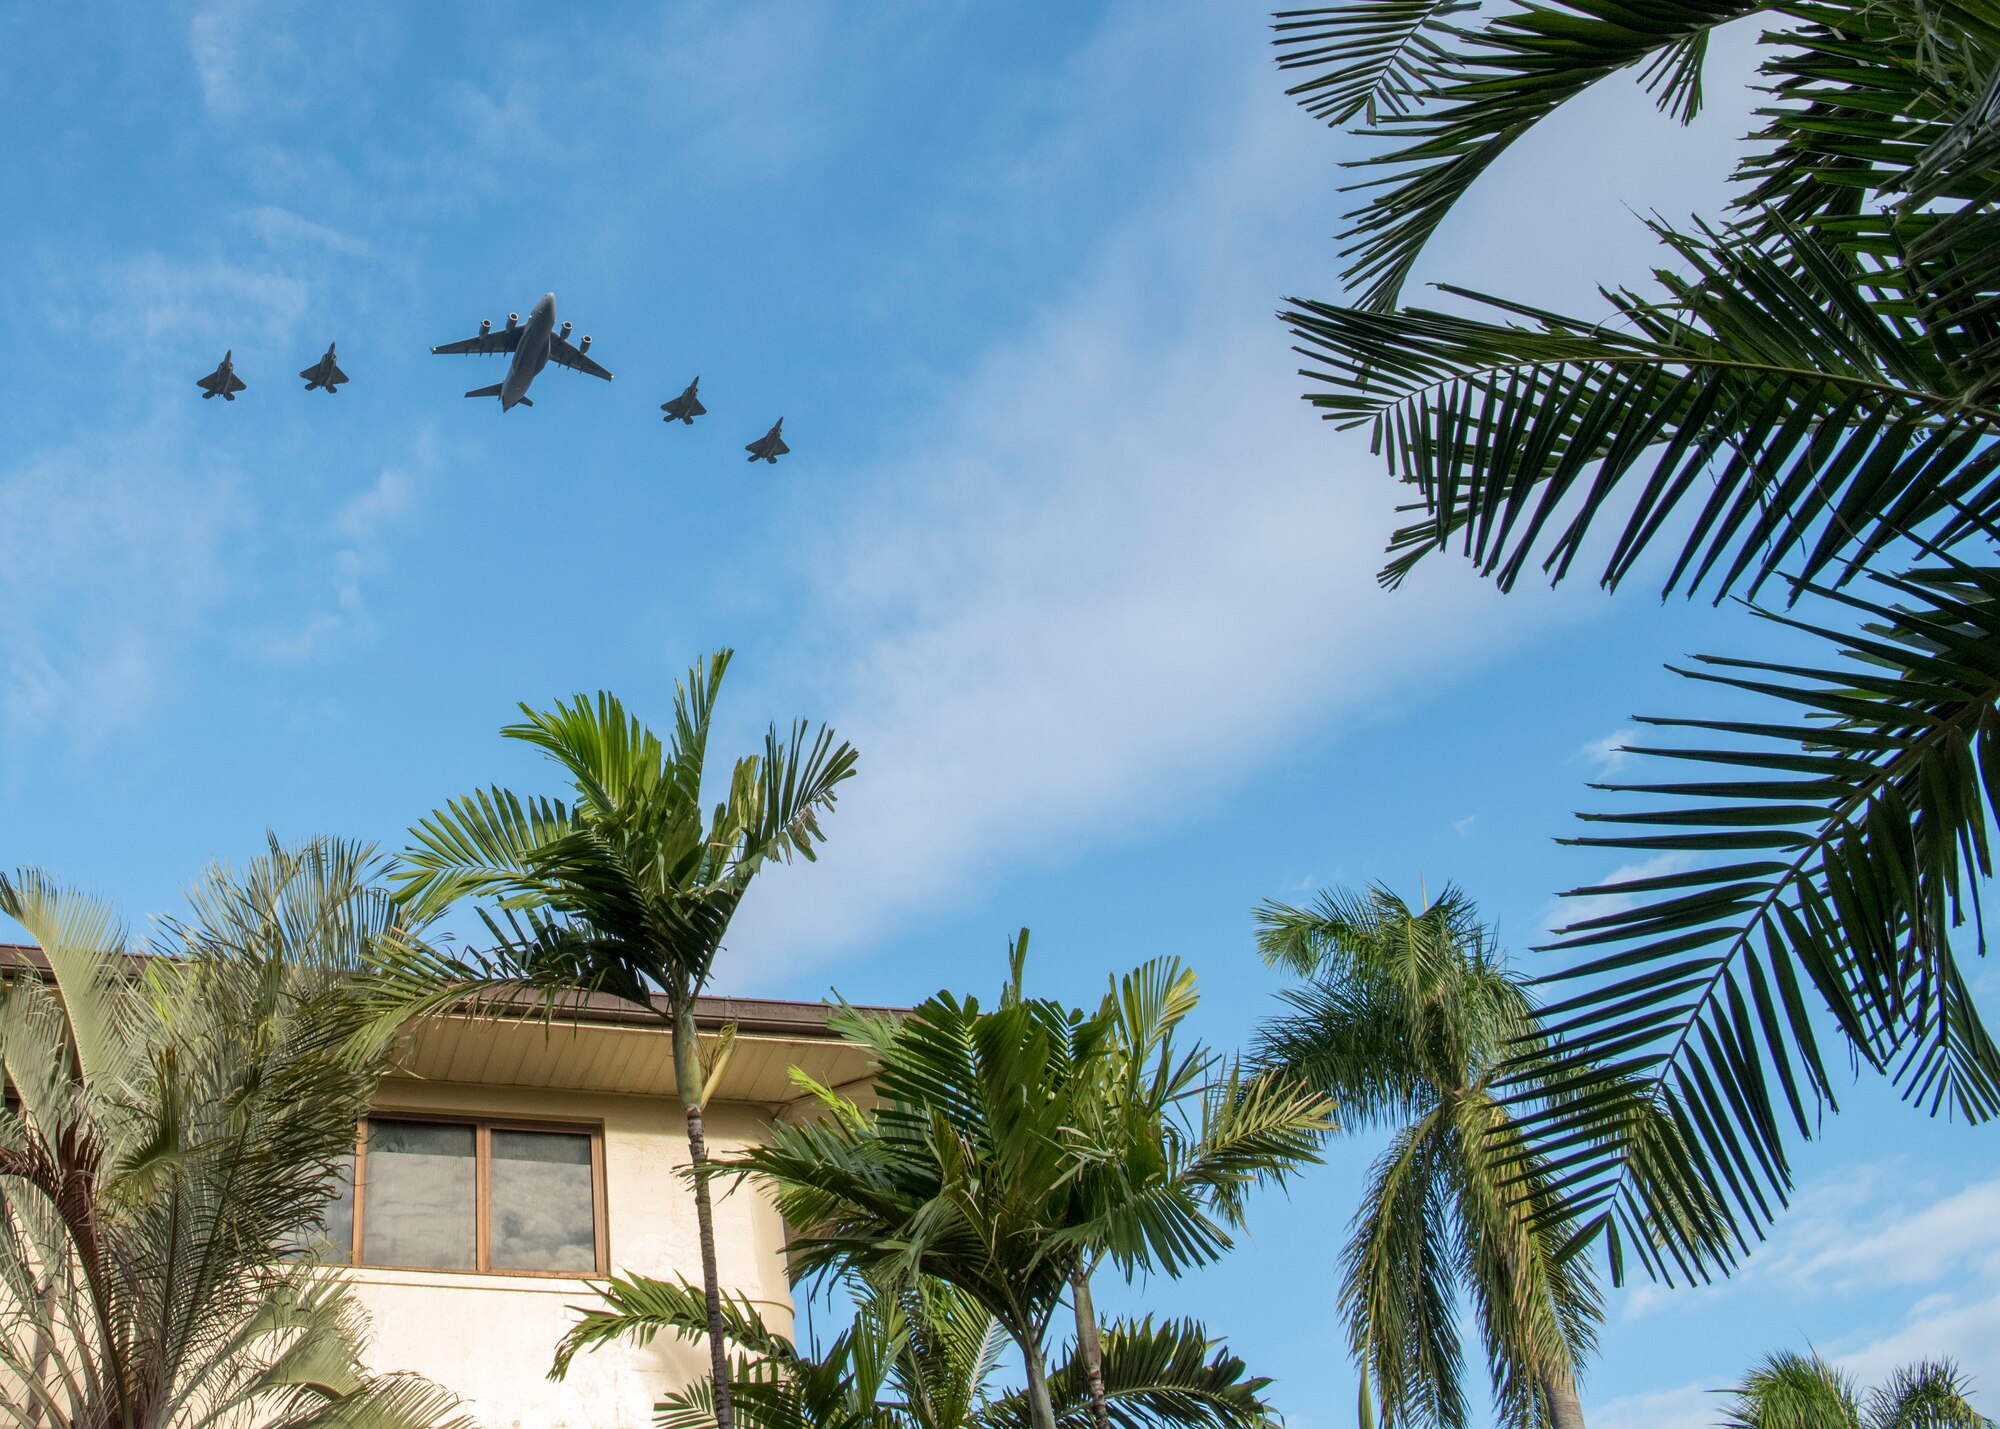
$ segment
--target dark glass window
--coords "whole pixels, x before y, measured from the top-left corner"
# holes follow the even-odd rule
[[[476,1224],[476,1136],[474,1125],[369,1118],[366,1131],[367,1195],[362,1251],[363,1263],[418,1268],[477,1269]]]
[[[326,1209],[322,1259],[383,1267],[586,1275],[602,1273],[598,1136],[589,1130],[388,1116],[370,1117],[362,1128],[359,1187],[350,1175]]]
[[[589,1273],[596,1268],[595,1201],[591,1138],[586,1135],[495,1128],[491,1133],[489,1184],[490,1265],[494,1269],[527,1269]]]

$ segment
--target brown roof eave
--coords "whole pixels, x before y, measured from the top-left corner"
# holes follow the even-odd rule
[[[836,1040],[839,1036],[828,1024],[836,1009],[824,1002],[715,996],[697,997],[695,1012],[698,1027],[711,1031],[733,1021],[742,1034]],[[556,1020],[599,1025],[653,1026],[666,1030],[664,997],[654,997],[655,1013],[651,1014],[609,994],[591,994],[557,1011]],[[37,945],[0,944],[0,974],[11,966],[24,964],[46,975],[50,966]],[[897,1015],[902,1009],[868,1006],[856,1010]],[[523,1014],[534,1015],[539,1009],[521,1008]],[[135,967],[143,957],[133,956]]]

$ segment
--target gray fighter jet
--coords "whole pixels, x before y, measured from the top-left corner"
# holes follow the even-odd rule
[[[782,416],[765,435],[745,447],[750,454],[748,460],[753,463],[760,459],[774,465],[778,457],[791,451],[781,438]]]
[[[698,375],[688,386],[680,396],[660,405],[661,410],[667,414],[664,420],[670,423],[677,420],[691,426],[695,417],[706,414],[706,409],[698,399],[697,392],[699,380]]]
[[[613,375],[587,356],[592,339],[586,335],[574,346],[568,340],[573,325],[565,321],[558,332],[555,328],[556,303],[553,293],[546,294],[536,303],[524,325],[516,312],[509,314],[505,329],[495,332],[490,321],[482,321],[478,336],[432,348],[437,355],[510,353],[513,359],[503,382],[466,392],[465,397],[499,397],[503,412],[517,404],[533,407],[526,393],[530,384],[549,361],[610,381]]]
[[[220,395],[227,401],[234,402],[236,393],[245,390],[248,385],[235,375],[233,367],[233,350],[227,352],[214,372],[196,381],[203,390],[202,396],[204,400]]]
[[[328,349],[319,361],[299,374],[306,382],[306,391],[322,389],[337,395],[337,386],[351,380],[337,367],[335,355],[335,344],[330,342]]]

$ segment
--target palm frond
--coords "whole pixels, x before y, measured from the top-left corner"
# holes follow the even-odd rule
[[[1297,92],[1302,102],[1338,124],[1366,114],[1369,134],[1393,143],[1390,151],[1355,162],[1366,171],[1385,171],[1354,186],[1371,192],[1367,201],[1346,215],[1346,278],[1368,310],[1392,307],[1422,248],[1454,205],[1515,140],[1568,101],[1612,74],[1651,62],[1646,78],[1662,104],[1685,120],[1699,107],[1699,71],[1705,37],[1720,26],[1770,7],[1758,0],[1668,0],[1637,7],[1610,0],[1536,0],[1500,8],[1472,26],[1447,26],[1435,7],[1398,6],[1380,0],[1369,6],[1332,12],[1305,12],[1307,27],[1280,61],[1288,66],[1330,63],[1341,68]]]
[[[1810,581],[1832,566],[1841,579],[1909,532],[1933,525],[1941,542],[1994,530],[2000,514],[2000,412],[1970,399],[1965,376],[1922,347],[1905,314],[1861,299],[1840,257],[1808,232],[1786,228],[1759,246],[1657,227],[1660,236],[1693,270],[1692,278],[1662,268],[1663,302],[1607,293],[1632,333],[1466,293],[1532,322],[1532,327],[1415,309],[1392,315],[1305,303],[1285,315],[1320,366],[1306,374],[1330,386],[1309,398],[1344,425],[1370,420],[1393,471],[1416,487],[1425,518],[1396,532],[1382,580],[1394,585],[1428,552],[1456,545],[1506,588],[1533,562],[1560,581],[1598,523],[1623,513],[1600,580],[1615,587],[1684,506],[1696,513],[1664,588],[1756,589],[1791,559],[1794,575]]]
[[[707,1306],[702,1288],[683,1282],[669,1282],[638,1274],[612,1275],[599,1290],[601,1304],[576,1308],[580,1316],[558,1343],[549,1379],[565,1379],[577,1355],[622,1339],[644,1347],[663,1330],[694,1341],[708,1334]],[[791,1341],[767,1328],[754,1302],[742,1295],[722,1296],[725,1331],[732,1342],[759,1359],[791,1364],[798,1359]]]
[[[1732,1263],[1789,1194],[1788,1139],[1812,1135],[1818,1107],[1834,1104],[1812,1003],[1819,1002],[1859,1057],[1928,1109],[1981,1121],[2000,1111],[2000,1060],[1957,965],[1958,926],[1979,916],[1979,884],[1991,875],[1990,836],[2000,788],[2000,573],[1956,564],[1877,582],[1895,606],[1823,589],[1813,593],[1834,611],[1867,623],[1858,632],[1771,616],[1838,652],[1829,667],[1708,658],[1691,676],[1763,700],[1774,708],[1767,720],[1646,720],[1650,726],[1726,737],[1729,743],[1640,751],[1699,771],[1682,782],[1608,786],[1620,792],[1675,799],[1676,807],[1589,816],[1626,831],[1575,843],[1708,860],[1691,870],[1576,891],[1615,897],[1628,905],[1560,930],[1573,961],[1554,977],[1584,988],[1543,1011],[1545,1036],[1561,1045],[1521,1097],[1548,1103],[1522,1119],[1531,1145],[1559,1168],[1561,1193],[1584,1213],[1614,1220],[1652,1274],[1705,1276]],[[1673,1165],[1634,1138],[1639,1103],[1678,1137]]]

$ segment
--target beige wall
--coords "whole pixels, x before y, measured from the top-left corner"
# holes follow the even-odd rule
[[[658,1393],[693,1379],[706,1369],[705,1349],[666,1335],[644,1350],[617,1345],[580,1358],[563,1384],[546,1380],[555,1343],[575,1317],[572,1308],[594,1300],[589,1281],[495,1274],[360,1269],[351,1272],[373,1321],[372,1365],[382,1370],[415,1370],[463,1395],[482,1429],[645,1429]],[[700,1281],[699,1250],[691,1192],[677,1172],[688,1164],[684,1124],[675,1098],[393,1080],[384,1084],[377,1103],[382,1110],[452,1112],[602,1124],[610,1266],[616,1271]],[[756,1300],[775,1329],[789,1330],[791,1301],[784,1272],[782,1218],[751,1188],[718,1189],[715,1217],[720,1278],[725,1288]],[[711,1154],[726,1155],[754,1140],[763,1122],[763,1109],[718,1103],[709,1109],[707,1132]]]

